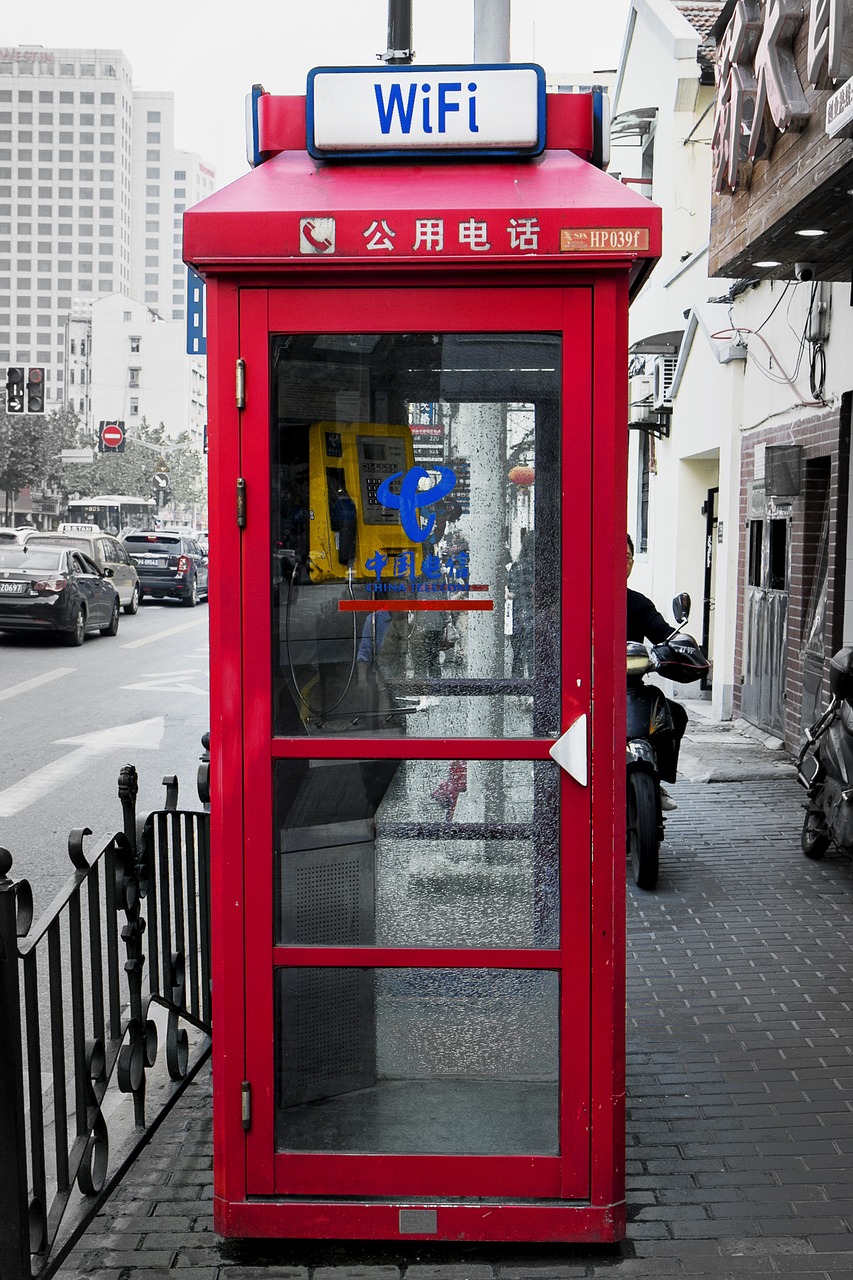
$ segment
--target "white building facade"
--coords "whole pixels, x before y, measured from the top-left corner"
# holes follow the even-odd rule
[[[708,690],[692,684],[670,691],[681,697],[710,696],[720,717],[732,713],[732,650],[735,567],[731,565],[730,547],[737,544],[737,461],[733,457],[730,361],[741,362],[741,351],[711,338],[725,314],[708,298],[727,289],[708,277],[711,176],[710,146],[714,100],[713,46],[708,34],[724,8],[722,0],[686,4],[671,0],[632,0],[612,104],[611,173],[647,195],[663,209],[663,256],[630,309],[629,530],[637,548],[631,585],[651,597],[666,616],[674,593],[688,591],[693,602],[689,629],[703,644],[714,667]]]
[[[663,210],[664,255],[631,310],[631,414],[628,523],[640,551],[632,584],[652,597],[664,613],[675,590],[687,589],[695,600],[690,629],[705,642],[714,665],[710,693],[718,716],[742,717],[795,749],[826,694],[826,666],[829,655],[853,637],[853,485],[849,484],[853,388],[848,355],[853,336],[849,273],[852,245],[853,126],[830,136],[827,106],[836,94],[853,99],[853,5],[836,0],[795,5],[781,27],[774,4],[676,0],[632,0],[614,100],[613,173],[641,183]]]
[[[215,188],[215,174],[199,157],[174,148],[174,95],[134,90],[130,63],[121,51],[24,47],[0,48],[0,367],[13,364],[45,366],[48,409],[69,400],[87,423],[97,425],[97,409],[87,389],[92,375],[92,306],[114,295],[137,300],[167,320],[172,352],[162,382],[174,387],[172,367],[185,351],[186,271],[181,262],[181,216],[186,206]],[[122,328],[113,343],[101,338],[105,350],[124,350],[125,334]],[[189,409],[180,429],[192,429],[195,421]],[[193,381],[191,358],[185,355],[187,383]],[[99,382],[116,381],[118,373],[99,375]]]
[[[122,421],[130,437],[144,418],[151,427],[162,425],[172,438],[187,431],[201,450],[206,416],[205,361],[185,354],[185,326],[181,320],[164,320],[149,306],[117,293],[96,302],[91,309],[91,352],[89,382],[92,420],[96,430],[102,421]]]

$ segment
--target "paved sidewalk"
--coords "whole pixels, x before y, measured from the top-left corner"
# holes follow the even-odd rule
[[[628,1240],[618,1248],[317,1244],[236,1246],[217,1240],[211,1229],[210,1075],[193,1085],[59,1273],[63,1280],[151,1280],[173,1274],[188,1280],[541,1280],[706,1277],[717,1280],[749,1276],[853,1277],[853,888],[849,861],[833,855],[813,864],[800,854],[801,798],[789,758],[741,729],[716,725],[691,709],[691,722],[661,860],[661,880],[654,894],[628,887]],[[743,756],[734,781],[691,781],[730,764],[738,751]]]

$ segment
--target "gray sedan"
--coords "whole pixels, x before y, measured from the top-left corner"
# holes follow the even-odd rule
[[[66,526],[55,532],[42,532],[30,533],[26,540],[29,546],[36,544],[78,548],[102,570],[107,567],[112,569],[112,579],[125,612],[132,615],[138,611],[141,594],[136,567],[124,547],[118,539],[97,529],[88,530],[84,528],[73,530]]]

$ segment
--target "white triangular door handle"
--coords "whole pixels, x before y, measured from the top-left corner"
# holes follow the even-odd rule
[[[582,786],[586,787],[588,783],[587,740],[587,714],[582,714],[550,748],[550,756]]]

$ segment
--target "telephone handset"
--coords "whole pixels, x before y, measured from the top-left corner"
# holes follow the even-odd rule
[[[419,548],[404,533],[397,510],[386,507],[377,499],[377,491],[385,480],[415,466],[411,428],[401,424],[342,423],[325,421],[312,424],[309,429],[309,574],[312,582],[375,579],[375,569],[365,567],[378,553],[386,557],[385,577],[394,574],[394,557]]]
[[[330,527],[335,536],[337,547],[337,559],[341,565],[349,567],[355,559],[357,548],[357,513],[355,503],[346,488],[342,469],[326,467]]]

